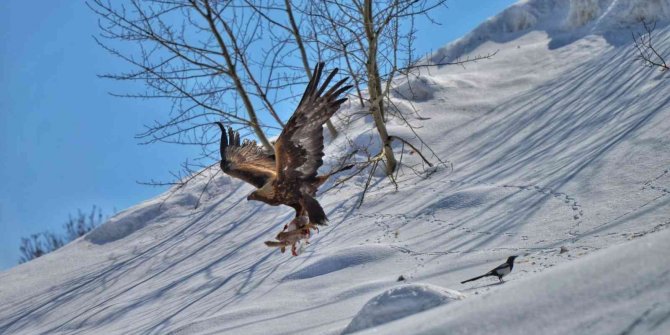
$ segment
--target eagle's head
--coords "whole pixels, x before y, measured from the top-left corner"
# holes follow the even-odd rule
[[[247,196],[247,201],[252,200],[257,200],[258,198],[256,193],[255,191],[253,192]]]

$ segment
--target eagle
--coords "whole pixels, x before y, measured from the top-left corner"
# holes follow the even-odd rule
[[[323,124],[333,115],[348,98],[339,96],[350,89],[352,85],[342,86],[349,78],[342,79],[326,90],[331,81],[338,71],[337,67],[328,75],[323,84],[319,86],[325,63],[320,62],[316,66],[309,82],[296,109],[274,144],[274,152],[269,152],[254,141],[246,140],[241,141],[239,133],[228,127],[227,132],[223,122],[216,123],[221,130],[220,152],[221,158],[220,166],[224,173],[253,185],[258,188],[248,196],[246,200],[257,200],[273,206],[284,205],[291,207],[295,210],[296,218],[293,222],[303,222],[298,228],[314,225],[325,225],[328,220],[323,208],[315,198],[318,189],[331,175],[352,167],[351,165],[328,174],[319,176],[316,171],[323,165]],[[297,219],[305,216],[309,217],[309,223]]]

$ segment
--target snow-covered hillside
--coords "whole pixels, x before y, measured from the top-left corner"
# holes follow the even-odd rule
[[[426,179],[404,167],[399,177],[399,192],[379,175],[361,208],[355,208],[366,177],[357,178],[318,197],[331,220],[298,258],[265,247],[263,241],[271,239],[293,215],[293,210],[245,200],[252,187],[221,174],[212,180],[196,210],[192,209],[208,179],[204,178],[162,202],[167,194],[127,209],[90,234],[53,253],[0,273],[0,334],[123,333],[181,334],[339,334],[346,330],[388,334],[429,333],[572,333],[593,334],[670,333],[670,269],[667,228],[670,218],[670,76],[636,63],[630,30],[640,30],[639,19],[658,20],[654,38],[658,49],[670,56],[670,0],[528,0],[511,7],[467,35],[433,54],[425,62],[440,62],[498,51],[494,58],[465,67],[429,67],[407,82],[399,82],[394,94],[396,103],[438,155],[452,163],[453,169],[441,167]],[[344,134],[327,145],[327,155],[342,154],[350,140],[360,145],[375,139],[370,118],[352,119]],[[514,254],[521,256],[503,285],[490,278],[461,285],[459,281],[484,273]],[[391,121],[390,133],[412,138],[399,122]],[[404,154],[403,164],[419,163],[417,155]],[[338,114],[342,117],[356,113],[353,103]]]

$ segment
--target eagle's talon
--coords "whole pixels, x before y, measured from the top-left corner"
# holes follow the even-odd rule
[[[311,223],[309,217],[317,224],[327,224],[327,218],[323,208],[315,198],[318,188],[335,174],[353,168],[353,163],[323,175],[318,175],[318,168],[323,165],[323,144],[322,127],[340,108],[347,98],[342,98],[343,94],[354,86],[345,84],[350,79],[344,78],[331,85],[331,81],[337,72],[337,67],[321,81],[325,63],[319,62],[315,67],[303,94],[303,97],[281,133],[277,139],[273,150],[268,151],[254,141],[241,140],[240,134],[229,126],[227,130],[223,122],[214,122],[221,130],[219,151],[221,156],[220,169],[228,175],[242,180],[254,186],[256,190],[247,196],[247,200],[260,201],[273,206],[284,205],[294,208],[297,216],[283,228],[282,232],[276,236],[277,241],[270,241],[268,246],[281,248],[282,252],[290,245],[310,237],[312,228],[319,232],[317,227]]]
[[[280,249],[283,253],[290,245],[292,256],[298,256],[306,245],[310,244],[309,239],[312,234],[312,228],[318,232],[318,227],[314,224],[310,223],[308,218],[305,216],[301,216],[295,218],[280,231],[276,236],[276,241],[270,242],[266,242],[266,245],[271,246],[280,247]]]

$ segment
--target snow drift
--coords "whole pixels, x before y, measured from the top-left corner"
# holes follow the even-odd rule
[[[388,290],[368,301],[352,320],[350,324],[345,328],[342,334],[348,334],[372,327],[377,326],[437,307],[445,304],[451,301],[463,299],[464,295],[459,292],[426,284],[411,284],[397,287]]]

